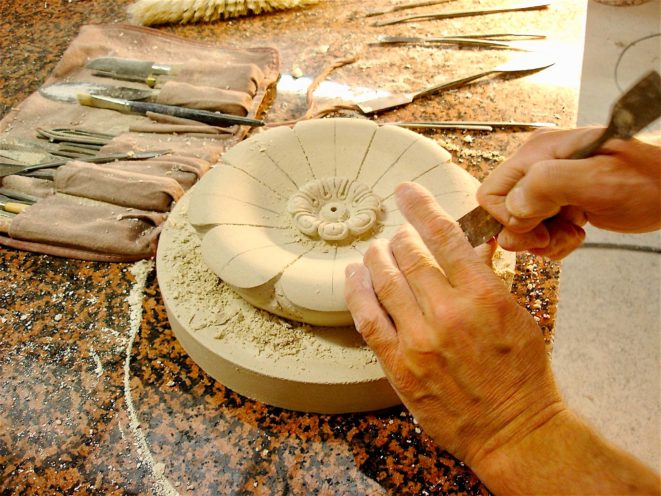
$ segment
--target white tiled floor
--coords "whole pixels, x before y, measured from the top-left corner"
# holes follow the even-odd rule
[[[609,439],[661,472],[661,254],[617,249],[581,248],[563,261],[553,358],[553,366],[560,386],[569,404]],[[620,93],[615,82],[616,62],[622,53],[617,80],[624,89],[646,71],[655,68],[660,71],[661,37],[650,36],[661,31],[661,3],[657,0],[635,7],[612,7],[589,0],[578,124],[606,124],[611,104]],[[624,235],[589,229],[586,242],[604,242],[615,245],[630,244],[661,248],[661,232],[642,235]],[[659,129],[658,121],[652,128]]]

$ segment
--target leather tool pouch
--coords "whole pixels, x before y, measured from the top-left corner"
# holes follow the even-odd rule
[[[0,179],[3,190],[39,197],[38,201],[12,218],[0,217],[8,232],[0,235],[0,244],[30,251],[85,260],[130,261],[154,256],[161,226],[174,203],[216,162],[223,151],[242,140],[251,129],[246,126],[216,127],[156,114],[137,115],[84,106],[74,102],[55,101],[36,91],[0,121],[0,153],[7,150],[32,150],[57,154],[57,144],[37,138],[36,128],[55,129],[72,128],[112,135],[112,139],[95,153],[99,155],[148,151],[167,151],[156,157],[143,160],[123,160],[102,164],[92,164],[72,158],[67,164],[56,169],[47,179],[15,175]],[[279,53],[274,47],[260,47],[243,49],[225,48],[214,44],[184,39],[149,28],[127,25],[89,25],[83,27],[42,87],[63,83],[82,82],[149,90],[145,83],[97,76],[84,66],[95,58],[110,57],[153,61],[176,68],[171,74],[156,77],[153,102],[256,118],[264,104],[267,91],[279,78]],[[34,164],[3,153],[0,163]]]

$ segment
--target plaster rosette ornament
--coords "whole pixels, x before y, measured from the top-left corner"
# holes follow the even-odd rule
[[[480,183],[452,161],[450,154],[431,140],[417,133],[391,125],[380,126],[370,120],[337,118],[300,122],[292,128],[280,127],[262,132],[235,146],[224,154],[220,163],[203,177],[192,191],[188,213],[189,221],[202,239],[201,252],[205,264],[235,291],[256,307],[286,318],[318,326],[344,326],[353,323],[344,299],[345,268],[348,264],[361,261],[370,242],[377,238],[389,239],[405,221],[394,202],[394,188],[403,181],[413,181],[424,185],[451,216],[458,218],[476,206],[475,191]],[[514,258],[512,253],[506,261],[513,270]]]

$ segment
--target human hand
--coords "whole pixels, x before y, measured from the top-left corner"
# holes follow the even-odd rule
[[[477,470],[481,460],[505,444],[526,436],[565,408],[555,387],[540,330],[530,315],[516,304],[502,282],[471,247],[457,224],[440,209],[431,195],[419,185],[406,183],[397,187],[396,196],[400,209],[413,226],[404,226],[390,241],[380,240],[374,241],[364,256],[364,264],[348,265],[345,295],[357,329],[377,356],[390,382],[404,403],[436,443]]]
[[[594,157],[578,160],[566,159],[573,153],[594,140],[604,131],[600,128],[583,128],[572,130],[546,130],[536,132],[515,154],[496,169],[479,188],[477,195],[480,205],[505,225],[497,240],[503,248],[514,251],[525,250],[557,259],[562,258],[581,244],[585,235],[582,227],[587,221],[599,228],[621,232],[645,232],[660,229],[661,222],[661,148],[635,140],[609,140]]]

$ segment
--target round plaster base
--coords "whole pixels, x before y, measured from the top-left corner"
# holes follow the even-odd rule
[[[376,410],[399,404],[400,400],[389,384],[375,356],[353,327],[317,327],[290,321],[257,309],[241,298],[207,268],[202,259],[199,238],[187,219],[188,193],[177,204],[166,223],[160,238],[157,257],[158,280],[172,330],[186,352],[204,371],[230,389],[245,396],[277,407],[319,413],[343,413]]]

